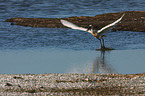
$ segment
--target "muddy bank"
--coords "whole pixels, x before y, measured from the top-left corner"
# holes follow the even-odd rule
[[[145,95],[145,73],[141,73],[143,74],[130,74],[126,75],[118,74],[17,74],[13,75],[5,74],[0,74],[0,95],[17,95],[21,96],[28,95],[34,95],[38,96],[43,95]]]
[[[125,13],[125,15],[123,19],[118,25],[113,28],[113,31],[117,31],[115,30],[122,31],[132,31],[145,32],[145,11],[128,11],[126,12],[110,13],[107,14],[97,15],[93,17],[86,16],[76,17],[60,18],[13,18],[5,20],[5,22],[12,22],[11,25],[19,25],[24,26],[37,27],[54,28],[64,28],[64,26],[60,23],[60,19],[64,19],[74,23],[80,26],[84,27],[88,27],[89,24],[91,24],[97,29],[99,29],[108,24],[111,23],[120,17],[121,17],[122,14]],[[96,27],[97,25],[99,27],[97,28]]]

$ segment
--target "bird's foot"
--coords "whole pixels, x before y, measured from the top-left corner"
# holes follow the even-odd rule
[[[111,48],[103,46],[102,48],[101,46],[101,50],[113,50],[115,49]]]
[[[95,49],[98,51],[104,51],[115,50],[115,49],[103,46],[99,49]]]

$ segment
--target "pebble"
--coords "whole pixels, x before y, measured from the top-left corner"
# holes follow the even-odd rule
[[[103,95],[128,95],[132,94],[137,95],[142,94],[140,95],[145,95],[145,74],[143,73],[141,74],[130,74],[126,75],[116,74],[16,74],[12,75],[8,74],[0,74],[0,95],[27,95],[31,94],[39,95],[83,95],[87,94],[90,95],[98,95],[96,94]]]

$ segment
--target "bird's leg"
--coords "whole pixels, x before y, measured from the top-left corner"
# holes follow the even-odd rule
[[[102,39],[102,43],[103,43],[102,47],[105,48],[104,41],[104,40],[105,39],[101,38]]]
[[[103,48],[102,41],[100,38],[96,38],[100,41],[101,47],[102,48]]]

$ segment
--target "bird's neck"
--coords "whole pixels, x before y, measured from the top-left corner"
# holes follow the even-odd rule
[[[98,35],[97,32],[92,29],[91,28],[91,32],[94,37],[96,37]]]

